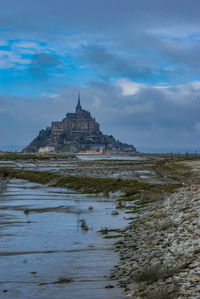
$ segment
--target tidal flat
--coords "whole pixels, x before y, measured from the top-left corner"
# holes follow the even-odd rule
[[[162,222],[163,212],[158,211],[169,198],[173,198],[180,188],[191,188],[191,184],[198,184],[198,171],[199,157],[193,156],[186,160],[184,156],[176,155],[146,155],[114,157],[110,159],[81,159],[74,156],[44,157],[31,157],[23,159],[23,155],[19,155],[14,158],[8,156],[0,161],[0,172],[3,182],[8,181],[7,188],[2,188],[0,209],[1,231],[0,235],[1,241],[0,256],[2,263],[0,274],[1,298],[68,298],[131,298],[159,298],[169,285],[165,283],[162,286],[158,277],[153,281],[144,282],[143,277],[139,282],[135,274],[143,271],[145,265],[149,269],[152,264],[149,259],[150,252],[144,250],[148,245],[150,249],[148,235],[157,231],[156,225],[145,225],[149,211],[155,210],[150,219],[155,219],[155,223]],[[171,288],[167,298],[177,298],[182,285],[174,279],[170,280]],[[161,227],[168,233],[168,228],[174,227],[174,235],[176,226],[160,223]],[[155,293],[155,285],[158,281],[161,295]],[[171,277],[177,276],[178,271],[173,272],[167,268],[167,273],[172,273]],[[169,275],[163,275],[162,281],[169,279]],[[157,238],[152,249],[156,250]],[[157,263],[162,261],[158,254]],[[87,229],[83,229],[84,222]],[[145,258],[143,252],[147,252]],[[139,265],[134,264],[139,261]]]
[[[109,272],[118,261],[118,254],[113,251],[114,243],[113,239],[104,239],[99,231],[105,226],[119,229],[124,227],[125,223],[122,210],[116,217],[111,215],[115,207],[115,202],[100,196],[78,194],[62,188],[51,188],[47,186],[16,179],[10,179],[7,185],[7,189],[0,194],[0,221],[1,233],[0,258],[1,262],[0,275],[0,298],[99,298],[124,298],[123,294],[114,281],[110,281]],[[87,232],[81,228],[81,219],[85,219],[88,228]],[[105,288],[109,285],[114,288]]]

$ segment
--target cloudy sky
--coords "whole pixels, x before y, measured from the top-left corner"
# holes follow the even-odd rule
[[[67,112],[74,112],[78,91],[80,89],[82,106],[90,111],[100,124],[103,132],[112,135],[124,142],[131,143],[138,147],[155,147],[193,148],[200,151],[200,16],[200,0],[82,0],[1,0],[0,5],[0,146],[14,144],[27,145],[37,134],[39,130],[50,125],[51,121],[62,119]]]

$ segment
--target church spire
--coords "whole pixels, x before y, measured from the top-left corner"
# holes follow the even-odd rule
[[[78,102],[76,108],[76,112],[82,110],[82,108],[80,102],[80,91],[78,94]]]
[[[78,105],[80,105],[80,91],[78,94]]]

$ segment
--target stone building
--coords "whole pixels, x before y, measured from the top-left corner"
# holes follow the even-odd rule
[[[100,153],[105,152],[135,152],[136,150],[134,146],[123,143],[116,141],[114,137],[110,135],[105,135],[100,131],[100,127],[96,120],[91,115],[89,111],[82,109],[80,101],[80,93],[78,97],[78,102],[76,108],[75,113],[67,113],[64,119],[61,121],[52,122],[51,127],[40,131],[38,136],[23,150],[26,152],[37,152],[43,151],[47,148],[55,148],[55,152],[90,152],[92,151]]]
[[[95,134],[99,132],[99,125],[91,115],[90,112],[86,111],[87,110],[82,109],[80,102],[80,95],[79,93],[78,100],[78,104],[77,104],[75,113],[67,113],[65,118],[60,122],[52,122],[51,128],[52,140],[53,143],[57,143],[59,140],[60,136],[64,133],[65,137],[65,139],[69,139],[74,135],[76,135],[80,133],[84,133]]]

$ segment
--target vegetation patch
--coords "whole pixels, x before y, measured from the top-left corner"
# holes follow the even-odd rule
[[[143,297],[145,297],[147,299],[172,299],[176,298],[174,296],[175,290],[176,292],[176,287],[169,289],[170,288],[165,286],[161,286],[159,287],[155,290],[153,290],[145,292],[145,293]]]
[[[163,265],[160,264],[160,263],[156,263],[149,266],[144,267],[134,273],[133,279],[138,282],[142,282],[143,281],[148,283],[151,284],[160,280],[163,280],[168,278],[172,276],[179,271],[180,268],[184,268],[181,266],[176,266],[168,268]]]
[[[102,234],[106,234],[112,232],[122,233],[121,232],[121,230],[119,229],[109,229],[106,227],[104,228],[103,228],[99,231],[97,232],[100,232]]]
[[[21,160],[25,161],[32,160],[46,160],[57,159],[55,160],[63,159],[67,160],[68,159],[77,159],[75,155],[73,154],[48,154],[50,155],[44,154],[40,155],[38,154],[30,153],[25,154],[21,153],[2,153],[4,154],[0,154],[0,160],[6,161],[10,161],[10,160],[14,161]]]
[[[186,166],[179,162],[184,161],[185,161],[184,157],[181,158],[176,158],[169,160],[168,159],[164,160],[156,161],[158,162],[153,165],[153,168],[157,173],[158,174],[167,181],[172,180],[175,182],[182,182],[187,183],[188,179],[192,180],[190,179],[192,178],[192,174],[191,170],[189,166]]]
[[[131,208],[130,206],[130,211],[124,212],[127,213],[137,213],[141,211],[141,209],[145,206],[132,206]]]
[[[46,172],[34,171],[30,171],[20,170],[8,167],[4,167],[0,168],[0,175],[4,177],[16,178],[20,179],[29,180],[29,181],[43,184],[46,184],[52,181],[53,180],[58,179],[59,175],[54,173]]]
[[[121,202],[137,200],[142,205],[146,204],[161,198],[167,193],[171,193],[181,186],[181,184],[177,182],[168,183],[164,184],[154,184],[134,179],[130,180],[118,178],[106,178],[71,176],[67,176],[51,172],[41,171],[32,171],[7,167],[2,167],[0,170],[0,174],[3,176],[13,177],[30,181],[43,184],[48,184],[54,187],[62,187],[72,189],[82,193],[86,193],[88,194],[92,193],[96,194],[101,193],[108,196],[110,192],[114,192],[119,191],[124,194],[118,202],[117,208],[126,208],[126,205]],[[135,209],[133,212],[137,212]]]
[[[68,278],[60,277],[57,281],[49,283],[41,283],[38,285],[42,285],[57,284],[64,284],[73,282],[74,281],[70,278]]]
[[[120,235],[113,235],[105,236],[104,239],[113,239],[122,237],[121,233]]]

